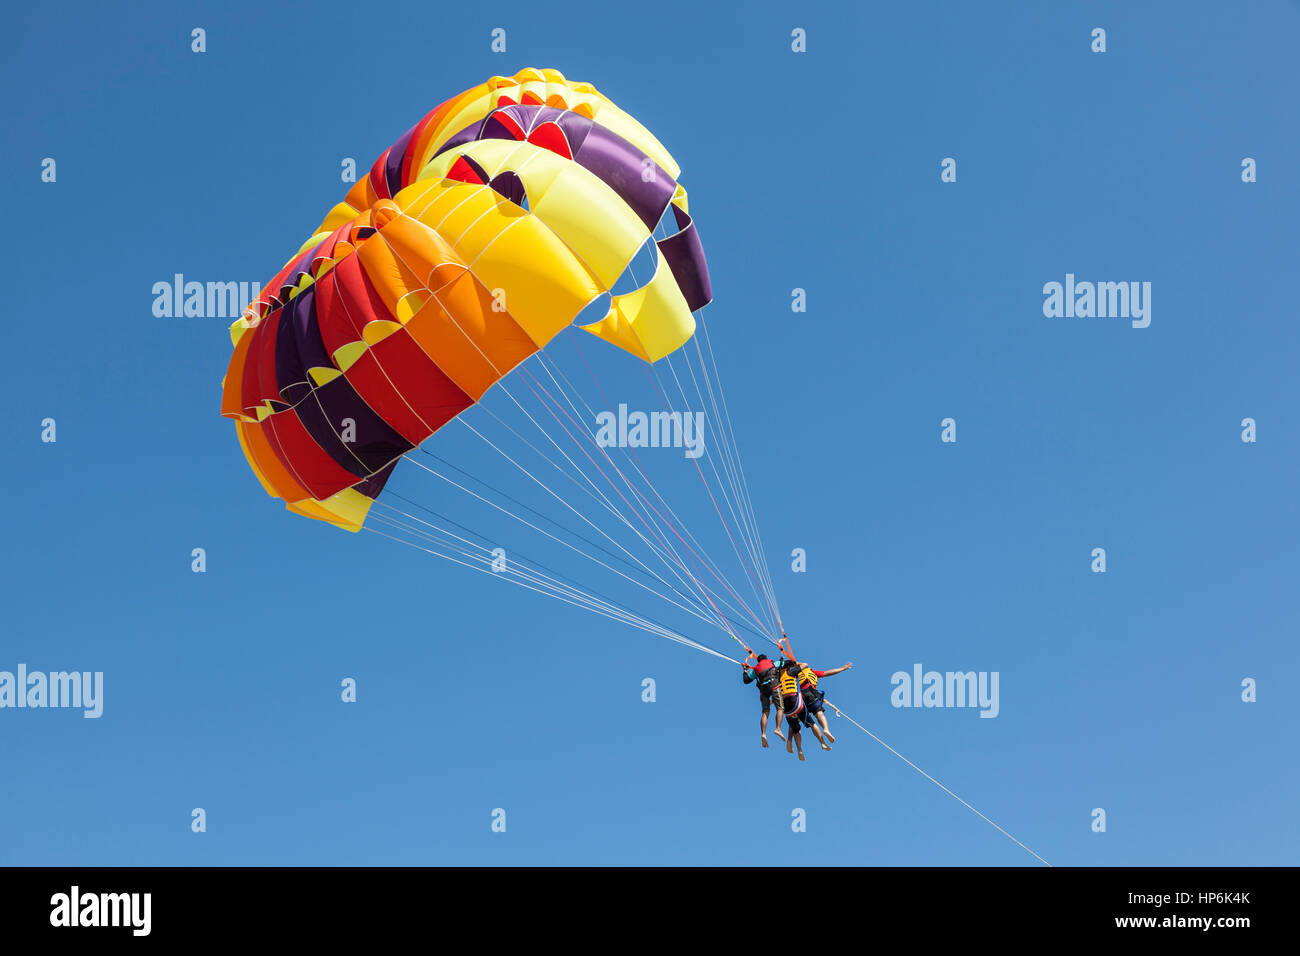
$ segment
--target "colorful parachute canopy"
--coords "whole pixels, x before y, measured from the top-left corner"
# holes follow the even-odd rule
[[[672,353],[693,335],[695,311],[712,298],[707,269],[676,163],[654,136],[589,84],[567,81],[558,71],[529,69],[471,88],[434,109],[383,153],[231,328],[234,351],[223,387],[222,414],[235,420],[242,449],[267,492],[286,501],[290,510],[356,531],[400,458],[481,398],[492,385],[562,331],[589,305],[608,294],[611,307],[602,319],[579,327],[650,363]],[[676,231],[657,241],[657,267],[649,281],[629,292],[614,294],[615,284],[671,208]]]

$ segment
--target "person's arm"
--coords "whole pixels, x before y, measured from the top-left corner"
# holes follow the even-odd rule
[[[853,666],[851,661],[838,668],[824,671],[814,671],[813,673],[817,675],[819,679],[825,677],[832,676],[848,670]]]
[[[742,676],[745,684],[751,683],[755,678],[754,672],[749,668],[743,665],[742,666]]]

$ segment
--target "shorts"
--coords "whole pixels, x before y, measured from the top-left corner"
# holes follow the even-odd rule
[[[760,686],[759,690],[761,705],[764,713],[768,713],[773,702],[772,688]]]
[[[825,693],[814,689],[802,690],[803,699],[807,710],[811,711],[814,715],[822,712],[824,708]]]
[[[783,698],[783,706],[786,707],[784,714],[786,721],[792,732],[796,730],[801,723],[807,723],[808,714],[806,707],[802,707],[796,712],[792,713],[789,708],[797,706],[793,698]]]

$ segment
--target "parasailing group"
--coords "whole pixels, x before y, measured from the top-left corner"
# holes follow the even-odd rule
[[[775,734],[786,742],[787,754],[797,751],[799,760],[804,760],[800,731],[802,724],[810,729],[824,750],[829,751],[835,740],[825,716],[825,694],[817,688],[819,679],[841,673],[851,668],[852,662],[830,670],[814,670],[806,663],[784,658],[777,662],[760,653],[753,664],[742,663],[743,683],[756,683],[759,692],[761,705],[761,746],[768,747],[767,726],[772,703],[776,706]],[[789,729],[788,737],[780,731],[783,717]]]

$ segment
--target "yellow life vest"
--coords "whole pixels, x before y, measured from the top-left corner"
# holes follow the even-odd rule
[[[801,683],[806,684],[814,690],[817,686],[818,679],[811,669],[806,666],[799,672],[798,676]]]
[[[783,671],[780,680],[780,686],[781,694],[786,697],[796,697],[800,694],[798,677],[787,672]]]

